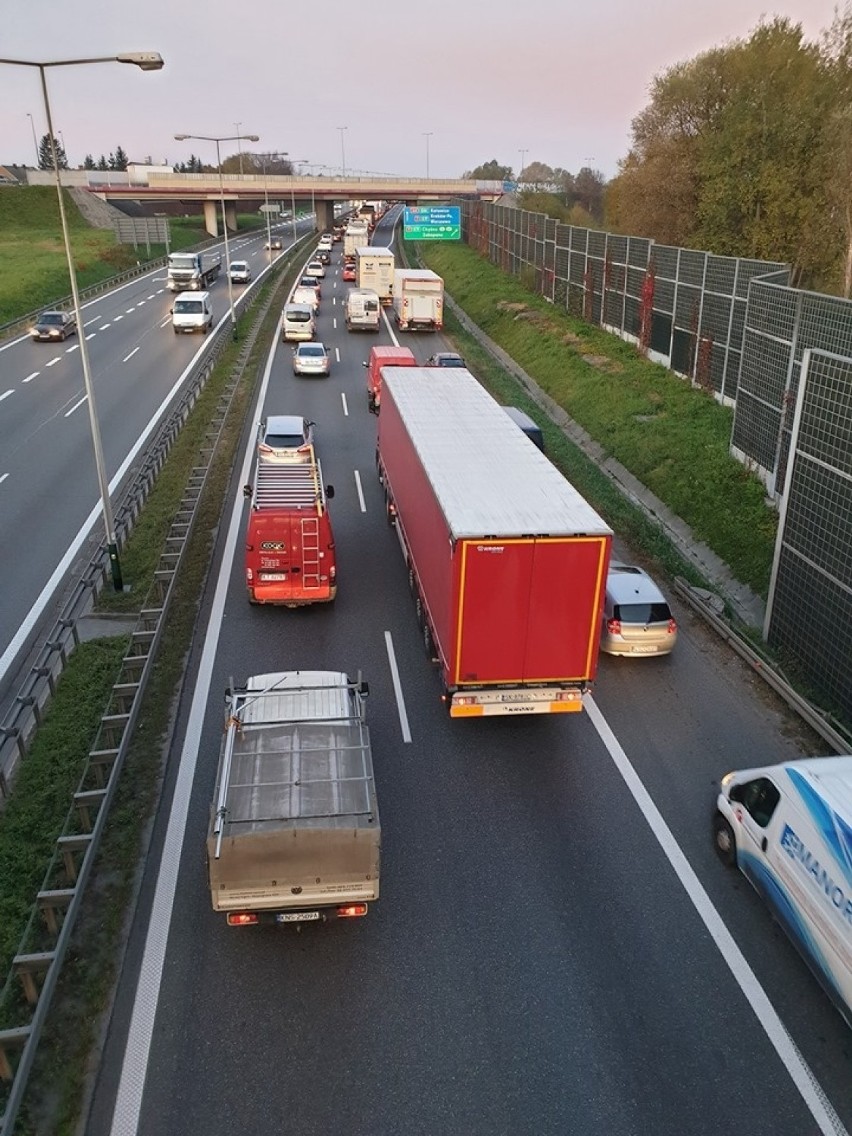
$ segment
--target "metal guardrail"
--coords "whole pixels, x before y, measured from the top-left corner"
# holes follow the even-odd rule
[[[263,321],[276,295],[273,291],[256,317],[218,406],[165,543],[151,589],[140,615],[97,735],[20,944],[1,993],[5,1003],[14,984],[19,981],[31,1016],[20,1024],[0,1031],[0,1079],[9,1086],[0,1126],[0,1136],[12,1136],[47,1015],[103,833],[163,631],[177,575],[216,448],[236,387]],[[178,407],[168,419],[115,521],[125,539],[172,445],[231,334],[228,321],[219,329],[211,352],[200,366]],[[103,542],[56,627],[77,643],[76,623],[82,598],[105,583],[109,566],[107,548]],[[34,667],[29,678],[40,679],[53,691],[52,666]],[[45,921],[40,933],[49,942],[48,950],[27,950],[35,938],[39,916]],[[47,648],[64,664],[69,652],[57,643],[56,629]],[[304,237],[282,261],[289,267],[303,249]],[[236,303],[247,308],[255,298],[250,296]]]

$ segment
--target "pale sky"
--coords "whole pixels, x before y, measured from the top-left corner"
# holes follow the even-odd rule
[[[340,172],[344,141],[346,169],[425,177],[428,146],[430,176],[454,177],[492,158],[516,170],[534,159],[575,172],[587,164],[612,177],[628,149],[631,119],[646,106],[653,76],[712,47],[749,34],[763,16],[782,15],[802,25],[806,38],[814,41],[833,21],[836,0],[507,0],[430,0],[413,6],[329,0],[304,5],[268,0],[148,0],[132,7],[121,0],[17,0],[3,11],[1,55],[40,61],[115,55],[127,51],[157,50],[166,62],[162,72],[148,73],[114,63],[48,70],[51,110],[72,166],[122,146],[131,160],[181,161],[193,150],[207,163],[216,161],[212,143],[175,143],[174,133],[213,135],[259,134],[261,142],[243,148],[288,152],[291,157]],[[1,65],[0,70],[0,163],[35,163],[31,113],[39,140],[47,130],[37,69]],[[222,156],[237,152],[237,142],[224,142]]]

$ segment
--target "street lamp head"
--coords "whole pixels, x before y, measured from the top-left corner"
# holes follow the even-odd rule
[[[163,69],[164,62],[160,54],[156,52],[132,52],[130,53],[123,53],[116,56],[117,61],[123,63],[134,64],[144,71],[151,71]]]
[[[241,136],[243,140],[247,140],[252,142],[256,142],[260,140],[259,136],[254,134],[245,135],[245,134]]]
[[[174,134],[174,139],[178,141],[183,141],[189,139],[190,135],[182,133]]]

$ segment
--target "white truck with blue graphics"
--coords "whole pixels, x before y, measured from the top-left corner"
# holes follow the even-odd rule
[[[852,755],[802,760],[730,773],[722,779],[714,825],[716,849],[725,862],[739,867],[768,904],[848,1024],[852,1027]]]

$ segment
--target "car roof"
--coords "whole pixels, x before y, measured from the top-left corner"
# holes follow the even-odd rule
[[[324,346],[321,342],[315,340],[310,342],[299,342],[296,349],[298,351],[307,351],[319,348],[324,351],[326,350]]]
[[[278,434],[298,434],[303,432],[305,420],[303,416],[295,415],[272,415],[266,418],[266,429],[267,433]]]
[[[247,260],[231,260],[231,267],[243,266],[247,266]]]
[[[609,567],[606,586],[607,593],[618,603],[641,602],[666,602],[663,594],[655,582],[643,569],[614,560]]]

